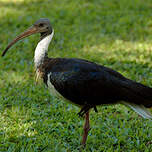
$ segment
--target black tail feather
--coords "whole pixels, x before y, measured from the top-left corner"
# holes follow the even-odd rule
[[[125,94],[124,97],[125,99],[124,100],[129,102],[132,103],[140,105],[144,105],[145,107],[150,108],[152,107],[152,88],[149,87],[139,83],[126,79],[128,80],[124,82],[123,85],[124,93],[128,95],[126,96]]]

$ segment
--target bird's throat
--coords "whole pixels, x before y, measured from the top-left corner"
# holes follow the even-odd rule
[[[37,46],[35,50],[34,61],[35,67],[36,69],[40,67],[41,65],[41,63],[42,65],[44,61],[46,56],[47,56],[48,48],[49,45],[53,37],[54,32],[52,31],[53,32],[49,35],[45,37],[41,40],[40,41]]]

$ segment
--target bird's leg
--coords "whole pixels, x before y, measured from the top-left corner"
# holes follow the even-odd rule
[[[85,122],[83,130],[83,136],[82,141],[82,145],[85,146],[86,144],[88,133],[90,129],[89,118],[89,112],[88,110],[85,114]]]
[[[98,112],[96,105],[95,107],[94,105],[94,110],[97,114]]]

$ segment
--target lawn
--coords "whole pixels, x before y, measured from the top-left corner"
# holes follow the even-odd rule
[[[4,50],[8,43],[17,35],[33,24],[37,20],[42,17],[49,18],[55,31],[55,35],[49,49],[49,57],[74,57],[86,59],[106,66],[118,71],[128,78],[152,87],[152,21],[152,1],[124,0],[70,0],[0,0],[0,53]],[[82,131],[84,120],[77,115],[80,109],[75,106],[65,102],[52,96],[41,81],[36,85],[33,61],[34,50],[38,42],[39,38],[38,34],[28,38],[17,44],[9,50],[5,57],[0,58],[0,152],[65,152],[78,152],[81,140]],[[145,120],[128,108],[122,105],[114,105],[112,106],[102,106],[98,107],[98,114],[91,110],[91,129],[89,133],[87,145],[84,152],[98,152],[102,151],[107,152],[148,152],[152,151],[152,122],[149,120]]]

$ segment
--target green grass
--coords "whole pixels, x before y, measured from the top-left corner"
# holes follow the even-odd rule
[[[127,77],[152,87],[152,33],[152,1],[126,0],[74,0],[16,0],[12,1],[8,0],[0,0],[0,50],[2,51],[13,38],[28,27],[38,19],[42,17],[49,18],[55,30],[55,36],[49,48],[49,56],[54,57],[74,57],[83,58],[112,68],[118,71]],[[52,96],[42,83],[36,84],[34,79],[33,58],[34,50],[39,39],[38,35],[30,37],[19,43],[9,50],[5,57],[0,59],[0,151],[3,152],[52,152],[56,151],[58,152],[71,151],[78,152],[81,140],[82,128],[84,122],[83,119],[78,117],[79,108],[76,107]],[[94,152],[101,151],[110,152],[114,151],[117,152],[123,151],[132,152],[148,152],[152,151],[152,122],[141,118],[134,112],[122,105],[108,106],[98,107],[98,114],[91,110],[91,130],[89,134],[87,145],[85,151],[90,151]]]

